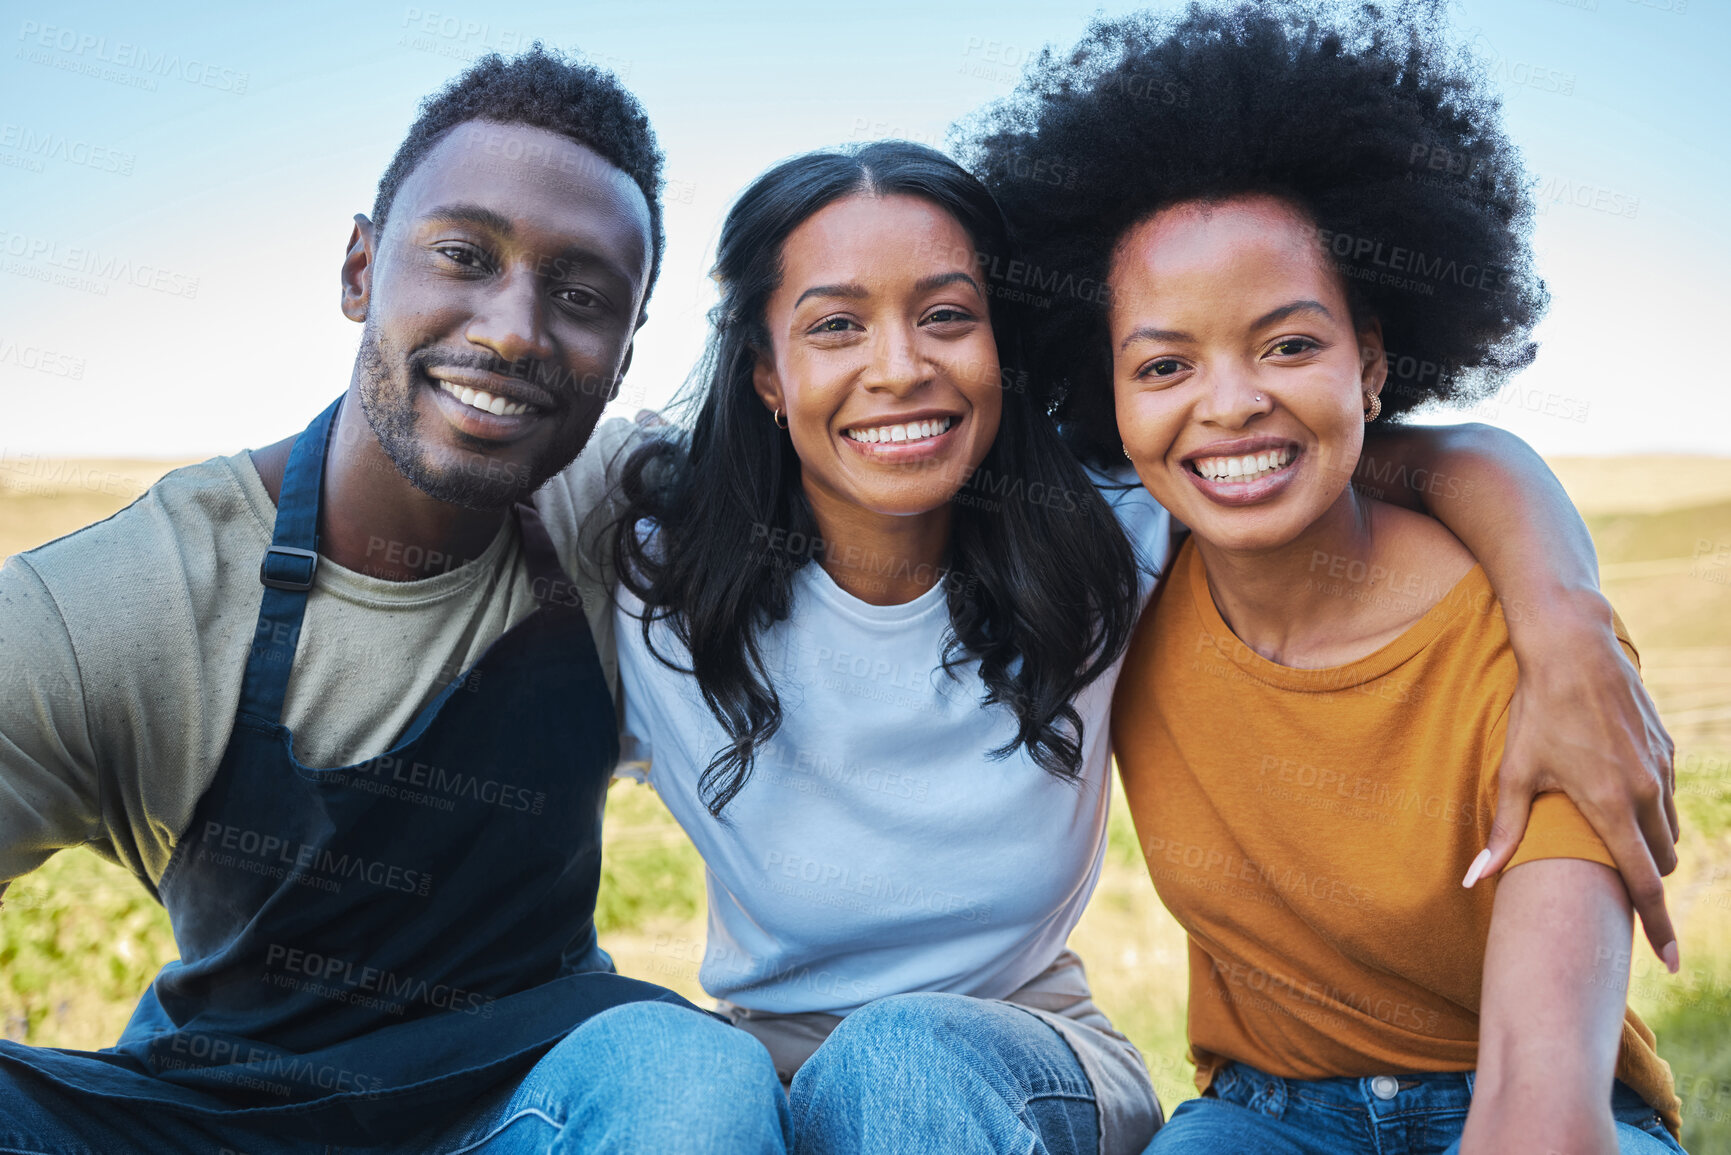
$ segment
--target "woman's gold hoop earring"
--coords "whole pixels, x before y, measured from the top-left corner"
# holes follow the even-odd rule
[[[1368,406],[1363,418],[1366,423],[1375,422],[1382,410],[1382,404],[1378,395],[1366,393],[1365,396],[1368,402]]]
[[[788,428],[787,422],[782,409],[778,407],[773,411],[772,420],[778,429],[784,430]]]

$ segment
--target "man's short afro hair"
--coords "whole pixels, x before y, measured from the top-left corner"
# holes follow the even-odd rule
[[[1470,55],[1450,45],[1440,3],[1341,6],[1278,0],[1096,20],[1074,50],[1037,56],[1016,92],[958,128],[964,158],[1000,200],[1026,252],[1032,276],[1063,283],[1104,285],[1112,252],[1128,228],[1177,203],[1269,192],[1294,204],[1317,225],[1319,247],[1344,275],[1357,321],[1380,320],[1389,357],[1383,412],[1396,416],[1426,403],[1465,402],[1489,393],[1535,356],[1528,335],[1549,301],[1533,269],[1529,238],[1533,214],[1518,151],[1501,131],[1500,103]],[[1059,294],[1032,336],[1036,371],[1058,395],[1058,416],[1081,425],[1093,449],[1118,453],[1103,294]]]
[[[649,208],[653,260],[643,296],[646,303],[659,271],[664,245],[661,193],[663,156],[642,106],[612,73],[588,64],[564,59],[537,43],[509,61],[495,52],[482,57],[421,104],[419,114],[379,182],[371,220],[382,235],[397,189],[433,148],[456,126],[476,120],[528,125],[557,133],[589,148],[630,177],[642,191]]]

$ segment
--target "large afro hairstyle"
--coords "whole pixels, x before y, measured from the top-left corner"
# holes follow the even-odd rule
[[[1423,405],[1465,403],[1493,392],[1537,352],[1528,335],[1549,302],[1528,243],[1534,214],[1518,151],[1501,129],[1501,104],[1474,57],[1450,40],[1440,2],[1343,5],[1284,0],[1097,19],[1072,50],[1041,52],[1014,93],[956,127],[957,149],[1003,205],[1027,261],[1029,284],[1056,288],[1029,335],[1032,365],[1057,414],[1092,457],[1117,457],[1105,286],[1114,250],[1129,228],[1174,204],[1264,193],[1290,202],[1314,222],[1319,251],[1343,273],[1357,324],[1380,321],[1389,363],[1382,410],[1393,417]]]

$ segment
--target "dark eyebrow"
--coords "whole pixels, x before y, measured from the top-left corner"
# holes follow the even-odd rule
[[[1194,342],[1194,336],[1182,331],[1166,330],[1149,327],[1141,327],[1129,333],[1119,347],[1121,351],[1137,340],[1148,340],[1172,342]]]
[[[871,295],[866,288],[856,283],[815,286],[804,291],[793,305],[796,310],[808,297],[820,296],[839,297],[851,299],[862,299]],[[960,270],[924,277],[915,284],[915,292],[923,294],[953,283],[965,283],[972,287],[979,296],[984,297],[980,284],[970,275]]]
[[[1296,301],[1272,310],[1256,320],[1251,327],[1257,329],[1284,319],[1296,313],[1306,311],[1315,311],[1332,320],[1334,315],[1322,304],[1316,300],[1305,299]]]
[[[469,224],[484,228],[506,237],[514,232],[512,222],[500,213],[482,206],[465,203],[458,203],[438,207],[425,214],[424,220],[463,224]]]
[[[864,287],[857,284],[847,284],[816,286],[806,289],[795,302],[795,309],[808,298],[816,296],[842,297],[852,299],[862,299],[870,295]]]
[[[1333,314],[1320,302],[1308,298],[1286,304],[1270,311],[1252,323],[1251,328],[1258,329],[1285,319],[1294,314],[1307,311],[1315,311],[1332,320]],[[1143,327],[1135,330],[1126,336],[1120,347],[1121,351],[1137,340],[1146,340],[1176,342],[1190,342],[1195,339],[1186,332]]]
[[[953,283],[965,283],[972,287],[979,296],[984,297],[984,293],[979,284],[971,275],[961,271],[953,271],[948,273],[936,274],[923,278],[915,284],[915,292],[923,294]]]
[[[502,240],[509,241],[516,235],[513,222],[506,216],[490,208],[470,203],[456,203],[438,207],[425,214],[422,220],[429,223],[467,225],[485,230]],[[553,259],[551,267],[556,270],[602,268],[611,275],[630,282],[631,276],[609,259],[580,243],[572,243],[557,253],[549,254]]]

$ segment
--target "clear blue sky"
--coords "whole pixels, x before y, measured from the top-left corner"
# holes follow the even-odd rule
[[[949,123],[1010,89],[1023,59],[1043,44],[1073,41],[1097,7],[1059,0],[851,5],[457,0],[417,5],[350,0],[289,6],[7,2],[0,32],[0,453],[196,455],[264,444],[297,429],[347,382],[359,329],[339,315],[337,272],[353,213],[369,208],[376,180],[423,97],[483,50],[517,48],[534,38],[588,54],[619,71],[647,106],[669,160],[668,258],[623,402],[660,403],[679,386],[701,347],[712,241],[729,200],[774,160],[811,148],[890,134],[942,145]],[[1514,429],[1546,453],[1731,452],[1731,373],[1718,343],[1731,328],[1728,113],[1731,18],[1721,0],[1456,0],[1452,18],[1502,81],[1508,124],[1540,184],[1539,264],[1554,293],[1539,360],[1505,395],[1469,415]]]

